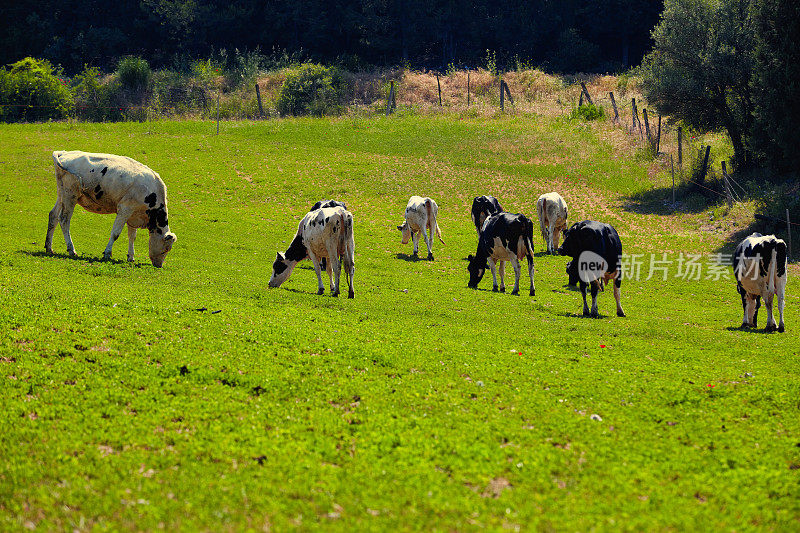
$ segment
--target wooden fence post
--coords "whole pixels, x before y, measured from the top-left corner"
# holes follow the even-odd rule
[[[682,172],[682,127],[678,126],[678,164]]]
[[[437,72],[436,76],[438,93],[440,108],[442,105],[442,100],[440,82],[439,75]]]
[[[261,97],[260,90],[258,83],[255,84],[256,93],[258,104],[260,114],[260,118],[264,116],[264,111],[263,109]]]
[[[502,81],[502,87],[504,90],[508,98],[512,105],[514,105],[514,100],[512,95],[511,95],[509,87],[505,81]]]
[[[672,204],[674,207],[675,203],[675,179],[674,166],[674,162],[672,154],[670,154],[671,169],[672,179]]]
[[[648,115],[646,107],[645,109],[643,109],[642,113],[644,120],[646,135],[648,143],[648,144],[651,148],[653,146],[653,142],[649,126]]]
[[[578,107],[580,107],[583,105],[583,101],[584,97],[583,91],[581,91],[579,98],[579,103]]]
[[[216,120],[217,124],[216,131],[217,136],[219,133],[219,123],[220,103],[220,93],[218,89],[217,99],[217,103]]]
[[[791,229],[791,225],[789,209],[787,207],[786,212],[786,220],[788,236],[788,257],[791,258],[792,254],[792,244]]]
[[[707,171],[710,152],[710,145],[706,147],[706,151],[701,172],[699,179],[700,183],[704,183]]]
[[[501,112],[505,111],[504,110],[504,100],[503,81],[501,78],[500,83],[500,102]]]
[[[470,102],[470,72],[468,68],[467,73],[467,105],[469,108]]]
[[[394,85],[393,80],[390,83],[390,92],[388,96],[387,105],[386,116],[388,116],[393,112],[394,108],[395,95],[394,92]]]
[[[582,92],[585,94],[587,102],[591,105],[593,105],[593,102],[589,94],[584,82],[581,82],[581,84]]]
[[[660,147],[661,127],[661,116],[659,113],[658,120],[658,128],[656,144],[656,154],[660,153],[659,152]]]
[[[644,135],[642,127],[642,123],[638,115],[638,110],[636,106],[635,99],[636,98],[632,98],[633,117],[634,125],[634,132],[638,123],[638,129],[640,134],[640,138],[643,142],[644,138]]]
[[[610,97],[614,112],[614,117],[613,121],[614,123],[618,123],[620,119],[615,99],[613,92],[609,92]]]
[[[631,98],[632,119],[632,129],[635,133],[636,127],[636,109],[635,98]]]

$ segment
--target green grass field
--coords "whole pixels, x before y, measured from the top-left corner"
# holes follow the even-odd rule
[[[223,124],[218,137],[211,122],[2,125],[0,133],[0,530],[242,530],[246,529],[423,530],[796,530],[800,528],[800,353],[796,266],[791,267],[783,335],[738,330],[742,308],[732,280],[681,280],[673,264],[668,281],[644,279],[623,281],[622,296],[627,318],[616,318],[611,290],[600,296],[601,319],[582,319],[580,293],[564,288],[566,258],[544,256],[541,236],[536,236],[536,297],[492,293],[490,276],[476,290],[467,289],[466,259],[478,242],[468,213],[473,196],[493,193],[507,210],[534,216],[537,196],[555,189],[568,200],[571,223],[589,217],[616,225],[627,253],[704,254],[731,251],[730,235],[706,228],[707,213],[664,215],[635,199],[665,180],[645,164],[614,149],[597,127],[577,121],[528,117],[491,119],[397,116]],[[56,199],[51,150],[76,149],[129,155],[158,171],[168,186],[170,227],[179,239],[160,271],[148,262],[146,234],[139,233],[136,264],[124,263],[127,240],[123,232],[110,262],[99,261],[114,219],[76,209],[71,231],[79,257],[69,258],[59,229],[54,239],[55,256],[43,254],[47,216]],[[331,197],[346,201],[355,218],[355,300],[318,296],[311,262],[301,263],[281,289],[267,289],[274,254],[287,248],[305,211],[317,200]],[[435,262],[413,261],[397,230],[409,195],[433,196],[446,245],[434,243]]]

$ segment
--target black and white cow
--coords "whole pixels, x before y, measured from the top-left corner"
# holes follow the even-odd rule
[[[441,233],[437,220],[438,212],[438,205],[434,200],[428,197],[412,196],[409,200],[404,215],[405,220],[402,225],[396,226],[402,235],[402,244],[407,244],[409,240],[413,240],[413,252],[415,257],[418,253],[418,245],[419,237],[421,234],[428,249],[427,260],[433,260],[432,248],[434,232],[442,244],[444,244]]]
[[[611,225],[594,221],[587,220],[573,224],[564,234],[564,242],[558,250],[558,254],[573,257],[567,269],[571,281],[578,278],[583,299],[583,316],[598,316],[597,295],[607,281],[614,279],[614,295],[617,307],[617,316],[621,317],[625,316],[620,300],[621,276],[620,260],[622,252],[622,245],[618,233]],[[590,311],[586,299],[586,289],[591,285],[592,306]]]
[[[481,229],[486,219],[493,214],[498,213],[503,211],[502,207],[499,202],[495,197],[488,195],[475,197],[472,204],[471,213],[471,217],[477,233],[480,235]]]
[[[734,272],[737,282],[737,290],[741,296],[743,311],[743,319],[742,328],[757,328],[757,315],[762,296],[768,312],[765,331],[769,332],[773,331],[784,332],[783,314],[786,282],[787,252],[786,242],[771,235],[763,236],[759,233],[753,233],[737,246],[733,259]],[[772,309],[773,299],[777,294],[778,300],[779,322],[776,326]]]
[[[339,206],[331,208],[322,208],[307,213],[301,221],[294,239],[285,253],[278,253],[273,265],[273,270],[268,287],[277,288],[288,279],[297,263],[305,259],[312,260],[318,280],[318,294],[324,294],[324,286],[321,275],[321,259],[327,259],[327,272],[329,276],[332,296],[338,296],[340,289],[340,277],[342,266],[344,267],[349,286],[348,298],[353,298],[354,252],[353,219],[352,213]]]
[[[322,208],[327,207],[341,207],[347,210],[347,205],[343,202],[333,200],[329,200],[321,200],[315,203],[310,210],[311,211]]]
[[[127,223],[128,229],[128,261],[134,261],[134,243],[137,228],[147,228],[149,232],[149,257],[154,267],[161,267],[167,254],[178,238],[169,229],[167,210],[167,194],[165,185],[158,174],[148,167],[130,158],[116,155],[75,151],[55,151],[52,153],[57,184],[57,199],[54,207],[49,214],[48,228],[45,243],[46,252],[52,253],[52,239],[55,228],[60,223],[67,247],[67,252],[72,256],[76,255],[70,232],[70,222],[76,205],[80,205],[90,212],[102,214],[116,214],[109,241],[103,253],[103,259],[111,259],[113,245]]]
[[[481,228],[476,256],[468,255],[469,264],[467,268],[470,275],[468,287],[476,288],[484,275],[488,264],[493,276],[493,290],[498,291],[496,264],[499,268],[500,274],[499,292],[505,292],[504,276],[505,262],[511,261],[515,274],[515,284],[512,294],[518,294],[520,278],[520,260],[527,257],[530,282],[530,295],[535,296],[533,252],[533,224],[525,215],[501,212],[488,217]]]

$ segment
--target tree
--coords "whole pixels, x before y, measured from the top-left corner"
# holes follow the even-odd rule
[[[754,26],[750,12],[750,0],[666,0],[662,19],[653,32],[654,48],[645,58],[642,65],[643,91],[649,103],[657,108],[659,112],[681,120],[688,125],[703,130],[726,129],[734,149],[734,163],[739,168],[750,166],[753,162],[750,138],[752,130],[754,106],[751,84],[755,56],[754,51],[755,37]]]
[[[754,0],[753,5],[753,16],[757,31],[754,70],[752,82],[755,104],[753,139],[753,148],[756,155],[764,164],[782,172],[792,170],[796,171],[800,165],[800,137],[797,133],[797,124],[800,120],[800,4],[795,0]]]

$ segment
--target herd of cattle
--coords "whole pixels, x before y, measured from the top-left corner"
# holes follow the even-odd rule
[[[166,188],[158,173],[129,157],[76,151],[55,151],[52,155],[55,166],[57,201],[49,216],[45,248],[52,254],[52,238],[56,226],[60,224],[70,256],[77,254],[70,235],[70,222],[76,204],[91,212],[105,214],[116,213],[110,239],[103,253],[105,259],[111,258],[113,245],[127,223],[129,242],[127,260],[134,261],[135,230],[146,228],[149,232],[149,256],[154,267],[160,267],[178,238],[169,230]],[[622,244],[616,230],[609,224],[588,220],[577,222],[567,229],[568,206],[557,192],[539,196],[537,207],[541,233],[549,254],[559,254],[573,258],[567,265],[570,286],[579,283],[583,299],[583,315],[598,316],[597,295],[613,279],[618,316],[625,316],[620,300]],[[297,232],[286,252],[276,254],[269,287],[278,287],[288,279],[298,262],[310,258],[317,276],[319,295],[324,293],[321,271],[327,271],[333,296],[339,295],[342,266],[347,277],[349,298],[353,298],[354,252],[353,217],[343,202],[324,200],[316,203],[300,222]],[[515,275],[514,295],[519,293],[520,261],[527,259],[531,296],[535,295],[533,251],[533,223],[524,215],[505,212],[496,198],[488,195],[474,198],[471,215],[478,236],[477,253],[468,257],[469,287],[476,289],[488,266],[493,276],[493,291],[505,292],[504,273],[506,260],[511,262]],[[768,312],[766,331],[785,331],[783,317],[787,262],[786,243],[774,236],[754,233],[739,244],[734,255],[733,266],[744,313],[742,327],[755,328],[762,297]],[[429,260],[433,260],[434,233],[444,244],[437,221],[438,206],[432,198],[412,196],[406,206],[404,223],[398,226],[404,245],[412,239],[414,255],[418,255],[420,235],[426,244]],[[775,322],[772,309],[774,296],[778,299],[779,323]],[[592,308],[587,305],[586,293],[590,287]]]

